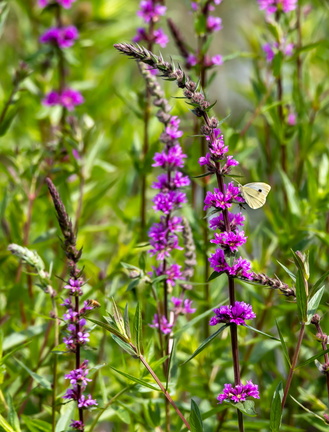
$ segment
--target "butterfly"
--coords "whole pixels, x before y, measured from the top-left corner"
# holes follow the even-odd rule
[[[271,189],[271,188],[268,184],[261,182],[254,182],[252,183],[248,183],[245,185],[241,185],[239,186],[242,197],[244,198],[249,207],[253,209],[257,209],[261,207],[265,204],[267,196]]]

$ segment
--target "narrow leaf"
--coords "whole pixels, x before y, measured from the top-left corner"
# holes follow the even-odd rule
[[[291,364],[289,356],[287,347],[282,334],[279,326],[277,321],[276,320],[276,325],[278,332],[281,344],[283,351],[283,353],[288,363],[289,367],[291,367]]]
[[[10,425],[0,413],[0,427],[2,427],[3,428],[5,432],[16,432]]]
[[[253,331],[266,337],[273,340],[280,342],[280,339],[279,339],[272,335],[267,334],[259,330],[248,325],[243,326],[246,327]]]
[[[312,293],[315,293],[327,278],[328,278],[329,274],[329,270],[322,275],[314,285],[312,288]]]
[[[124,320],[115,302],[114,298],[112,298],[113,310],[113,314],[115,322],[118,328],[122,335],[123,335],[127,338],[126,332],[125,331]]]
[[[150,389],[157,391],[161,391],[160,389],[156,387],[141,379],[135,377],[129,374],[123,372],[115,368],[110,366],[110,368],[119,374],[134,382],[143,386]]]
[[[304,322],[304,324],[307,320],[307,296],[306,292],[305,281],[303,272],[299,267],[298,270],[296,284],[296,299],[298,311],[298,313],[300,321]]]
[[[190,425],[191,429],[191,432],[202,432],[204,431],[202,419],[200,411],[198,406],[195,401],[191,398],[191,412],[189,420]]]
[[[201,344],[189,358],[181,364],[183,365],[187,363],[196,356],[203,351],[210,342],[217,336],[227,327],[230,325],[226,324],[221,327],[215,332],[206,339]]]
[[[270,412],[270,431],[273,432],[279,432],[280,430],[281,423],[282,417],[282,409],[281,404],[283,396],[283,389],[282,382],[280,382],[275,391],[272,400]]]
[[[50,381],[49,381],[43,376],[41,376],[37,374],[31,370],[22,362],[16,358],[14,356],[15,361],[24,369],[28,372],[31,377],[42,387],[46,389],[51,390],[52,387]]]
[[[118,345],[129,354],[133,356],[134,357],[136,357],[136,353],[130,345],[119,337],[114,334],[111,333],[112,338],[113,338]]]
[[[7,396],[8,409],[9,407],[8,416],[8,420],[10,424],[14,429],[16,432],[20,432],[21,431],[20,426],[19,419],[16,411],[15,408],[12,397],[9,393]]]
[[[120,331],[116,328],[112,326],[111,325],[98,320],[97,320],[87,317],[86,319],[101,327],[120,338],[125,341],[128,341],[128,339],[120,333]],[[104,319],[107,319],[107,317],[104,317]]]
[[[307,305],[307,320],[306,324],[310,324],[312,318],[315,313],[316,313],[324,292],[325,286],[323,285],[322,287],[317,290],[313,296],[312,296]]]
[[[126,333],[129,339],[131,339],[131,335],[129,319],[128,306],[128,304],[126,304],[124,312],[124,325]]]
[[[142,319],[140,307],[139,303],[137,303],[134,320],[134,321],[135,341],[138,353],[139,355],[141,351],[141,340],[142,336],[141,331],[142,333]]]
[[[298,364],[299,365],[295,367],[295,370],[303,367],[311,363],[312,363],[320,357],[324,356],[327,353],[329,353],[329,349],[325,350],[323,350],[302,363]]]
[[[296,278],[295,274],[291,272],[288,268],[278,261],[277,261],[280,266],[284,269],[286,273],[290,276],[294,283],[296,282]]]

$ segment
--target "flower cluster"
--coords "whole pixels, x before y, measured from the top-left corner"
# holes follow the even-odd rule
[[[261,10],[266,10],[264,11],[268,14],[273,14],[277,12],[277,11],[281,11],[285,13],[295,10],[297,6],[297,0],[258,0],[258,3]]]
[[[142,0],[140,3],[140,8],[136,15],[140,16],[148,26],[147,28],[141,27],[137,29],[137,33],[133,40],[135,42],[146,41],[149,45],[154,43],[159,45],[163,48],[166,46],[169,40],[168,37],[161,28],[155,29],[154,24],[159,20],[160,16],[164,15],[166,11],[166,7],[162,4],[161,0]]]
[[[64,287],[68,291],[68,296],[62,305],[66,308],[66,312],[63,317],[67,325],[67,335],[62,339],[68,351],[75,353],[79,350],[79,348],[89,342],[89,334],[86,330],[86,321],[85,317],[93,308],[100,306],[97,302],[90,300],[84,301],[83,307],[80,308],[77,300],[83,293],[82,287],[84,283],[81,278],[70,278],[68,282]],[[65,379],[69,379],[71,386],[62,398],[70,400],[75,400],[79,409],[83,409],[97,405],[96,400],[92,399],[90,393],[87,397],[83,394],[88,382],[93,381],[87,377],[88,373],[88,360],[82,362],[79,368],[73,370],[65,375]],[[79,421],[72,421],[71,427],[78,430],[84,430],[84,425]]]
[[[276,42],[272,43],[267,43],[262,46],[262,48],[265,53],[266,57],[266,62],[271,63],[277,53],[280,52],[285,56],[289,57],[293,54],[294,44],[292,43],[287,43],[285,39],[280,43]]]
[[[231,401],[236,403],[239,402],[245,402],[247,397],[251,397],[259,399],[260,398],[258,388],[258,386],[253,384],[251,380],[245,385],[239,384],[234,387],[230,384],[225,384],[224,387],[223,392],[217,396],[217,400],[221,403],[225,401]]]
[[[46,95],[43,100],[43,104],[47,106],[52,106],[59,105],[65,108],[69,111],[73,110],[75,106],[82,104],[84,100],[83,96],[76,90],[69,88],[59,91],[52,90]]]
[[[236,301],[234,305],[225,306],[221,306],[218,308],[214,309],[215,316],[211,318],[209,324],[212,326],[216,325],[220,323],[233,323],[237,325],[246,325],[245,320],[252,319],[256,317],[255,313],[252,310],[252,306],[244,302],[240,302]]]
[[[39,39],[41,43],[54,45],[59,50],[58,54],[61,59],[58,64],[63,64],[63,55],[60,50],[66,49],[73,46],[79,35],[77,28],[73,25],[67,26],[63,26],[60,19],[57,26],[49,28],[41,35]],[[82,104],[84,100],[83,96],[77,91],[65,85],[63,76],[62,75],[60,87],[58,90],[52,90],[46,94],[42,102],[47,106],[53,106],[58,105],[69,111],[74,110],[75,106]],[[53,1],[45,0],[39,0],[37,4],[41,7],[45,7],[49,4],[56,3],[65,9],[69,9],[75,0],[57,0]],[[64,75],[63,70],[59,74]]]
[[[186,299],[184,300],[181,296],[180,298],[172,297],[171,299],[173,306],[170,316],[170,322],[164,315],[160,315],[160,320],[158,314],[154,314],[153,322],[149,326],[153,328],[159,329],[164,334],[170,334],[177,319],[180,314],[185,315],[194,313],[196,310],[196,308],[192,308],[192,300]]]

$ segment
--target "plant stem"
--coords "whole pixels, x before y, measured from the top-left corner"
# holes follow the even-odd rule
[[[292,362],[287,379],[281,406],[282,406],[282,410],[284,408],[286,401],[290,388],[293,376],[294,370],[297,364],[298,357],[300,350],[301,344],[304,336],[305,330],[305,323],[302,323],[299,334],[296,348],[293,357]]]
[[[142,355],[140,355],[140,359],[143,364],[148,371],[159,386],[164,395],[168,401],[172,406],[185,425],[188,429],[188,430],[192,430],[191,429],[190,425],[181,412],[173,400],[168,392],[164,387],[159,379],[153,370]]]

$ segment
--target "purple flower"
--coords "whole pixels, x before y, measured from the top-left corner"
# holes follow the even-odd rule
[[[219,54],[216,55],[211,57],[211,61],[212,65],[216,65],[218,66],[223,64],[223,57]]]
[[[258,389],[258,385],[254,385],[251,380],[246,382],[248,383],[245,385],[240,384],[234,387],[230,384],[224,384],[224,388],[222,393],[218,395],[217,399],[221,404],[224,400],[235,402],[245,402],[247,397],[251,397],[259,399],[260,398]]]
[[[187,157],[183,152],[179,144],[176,144],[168,149],[168,151],[164,151],[160,153],[155,153],[155,154],[153,159],[155,163],[151,166],[156,167],[161,167],[165,169],[177,167],[183,167],[184,163],[183,159]]]
[[[274,58],[275,54],[270,43],[267,43],[263,45],[262,48],[266,55],[266,60],[268,63],[272,62],[273,58]]]
[[[153,199],[154,204],[153,208],[154,210],[163,212],[164,214],[168,214],[175,209],[180,208],[182,204],[187,201],[185,192],[175,191],[170,191],[167,193],[160,193],[156,195]]]
[[[232,182],[225,185],[225,195],[217,188],[214,189],[214,193],[208,191],[205,198],[204,203],[205,204],[204,209],[205,210],[212,207],[218,208],[223,210],[231,207],[233,201],[238,202],[244,202],[240,195],[239,197],[240,192],[239,188],[234,186]]]
[[[88,408],[91,406],[93,406],[98,405],[98,404],[96,400],[92,399],[91,395],[89,394],[87,398],[83,395],[79,398],[78,403],[78,408]]]
[[[229,268],[229,274],[233,276],[238,276],[243,277],[247,279],[252,280],[252,273],[250,270],[251,266],[250,262],[246,260],[241,257],[238,257],[240,258],[234,260],[234,262],[233,266]]]
[[[162,315],[159,323],[159,319],[158,314],[154,314],[154,316],[152,324],[149,324],[150,327],[155,328],[160,328],[160,331],[165,334],[170,334],[172,330],[173,324],[168,322],[168,321],[165,316]]]
[[[209,258],[210,266],[217,272],[222,273],[220,272],[225,272],[229,270],[229,267],[226,261],[224,251],[221,249],[217,249],[214,254],[212,254]]]
[[[240,302],[236,301],[234,305],[225,306],[221,306],[218,308],[214,309],[215,316],[210,319],[210,325],[216,325],[220,323],[233,323],[237,325],[246,325],[245,320],[249,320],[255,318],[256,316],[252,310],[252,306],[244,302]]]
[[[84,423],[82,421],[78,421],[72,420],[71,421],[70,427],[75,428],[73,429],[82,430],[83,432],[84,428]]]
[[[71,371],[70,373],[65,375],[65,379],[69,379],[71,384],[74,385],[81,385],[86,386],[88,382],[89,382],[93,381],[87,377],[89,370],[83,367],[87,365],[88,361],[85,361],[82,366],[82,367]]]
[[[218,244],[225,249],[225,248],[229,248],[230,252],[234,252],[241,246],[246,242],[247,238],[245,236],[243,231],[239,231],[235,232],[230,231],[230,232],[215,233],[215,238],[209,241],[212,243]]]
[[[144,40],[148,40],[148,35],[147,37],[146,29],[144,28],[137,28],[137,33],[132,40],[134,41],[132,42],[137,42],[137,43]]]
[[[78,314],[78,312],[75,312],[72,308],[68,310],[63,316],[63,317],[65,320],[74,322],[75,320],[75,318]]]
[[[72,111],[76,105],[82,104],[84,102],[84,98],[82,96],[78,91],[68,88],[60,93],[56,91],[52,91],[47,94],[43,100],[43,104],[47,106],[61,105],[70,111]]]
[[[63,7],[63,8],[68,9],[70,8],[72,4],[75,0],[53,0],[53,2],[56,2]],[[45,7],[49,4],[49,0],[38,0],[38,6],[41,7]]]
[[[79,296],[83,294],[83,292],[81,288],[83,284],[83,282],[81,279],[77,279],[77,280],[71,278],[68,284],[64,286],[65,289],[69,289],[70,291],[70,293],[69,294],[74,296],[75,295],[79,295]]]
[[[208,16],[207,21],[207,29],[211,32],[218,31],[222,29],[222,21],[220,17]]]
[[[184,249],[183,248],[179,246],[178,239],[178,237],[174,234],[168,234],[168,236],[161,241],[156,241],[152,239],[150,242],[150,244],[152,247],[149,252],[151,256],[155,256],[156,254],[156,259],[158,260],[162,260],[170,256],[171,251],[175,249],[180,250]]]
[[[165,275],[167,276],[166,282],[172,284],[170,285],[175,286],[175,280],[179,279],[182,277],[181,266],[177,264],[173,264],[164,271],[163,270],[162,266],[158,267],[153,267],[153,268],[155,272],[156,276]]]
[[[161,190],[162,192],[166,192],[173,189],[187,186],[190,184],[190,180],[188,176],[184,176],[180,171],[175,171],[177,172],[171,173],[170,180],[170,182],[168,177],[169,177],[167,173],[160,174],[158,177],[157,182],[154,182],[152,186],[153,188]]]
[[[137,13],[137,15],[141,17],[147,23],[151,21],[151,20],[156,21],[158,20],[159,16],[164,15],[166,11],[166,7],[160,4],[157,4],[156,0],[142,0],[140,3],[140,9]]]
[[[194,313],[196,310],[196,308],[192,308],[192,300],[186,299],[184,300],[181,298],[172,297],[171,300],[174,306],[174,311],[177,315],[181,313],[182,314]]]
[[[290,112],[288,115],[287,122],[289,126],[293,126],[296,125],[296,114],[294,112]]]
[[[159,45],[163,48],[168,44],[169,40],[168,36],[167,36],[161,28],[154,30],[153,34],[154,40],[155,43]]]
[[[276,10],[281,10],[286,13],[296,9],[297,5],[297,0],[258,0],[258,3],[261,10],[265,10],[267,14],[272,14],[276,12],[278,11]]]
[[[195,66],[197,63],[197,59],[195,55],[193,54],[189,54],[186,60],[186,64],[191,67]]]
[[[80,331],[78,332],[77,333],[77,342],[81,345],[83,345],[89,342],[89,338],[90,334],[88,332]]]
[[[281,52],[286,56],[290,56],[293,54],[294,44],[292,43],[287,43],[285,39],[283,39],[280,44],[278,42],[272,43],[274,44],[267,43],[262,46],[262,48],[266,55],[266,62],[271,63],[277,51]]]
[[[215,159],[222,159],[224,155],[224,154],[228,152],[228,148],[224,143],[224,137],[219,128],[214,128],[211,137],[210,135],[206,135],[206,139],[209,143],[208,146],[209,150]]]
[[[191,7],[193,11],[197,11],[198,9],[198,3],[196,2],[191,2]]]
[[[61,95],[61,105],[66,108],[69,110],[67,111],[72,111],[76,105],[80,105],[84,102],[84,98],[83,97],[78,91],[68,88],[64,90],[63,91]]]
[[[243,222],[245,221],[245,218],[242,213],[234,213],[228,212],[228,217],[231,231],[235,231],[238,225],[239,226],[243,226]],[[213,218],[209,221],[209,225],[211,229],[215,230],[218,229],[221,231],[225,231],[226,229],[225,227],[223,214],[222,213],[218,216]]]
[[[47,30],[40,38],[40,43],[51,43],[60,47],[61,48],[67,48],[73,46],[74,42],[78,37],[78,29],[74,26],[70,26],[66,27],[54,27]]]

